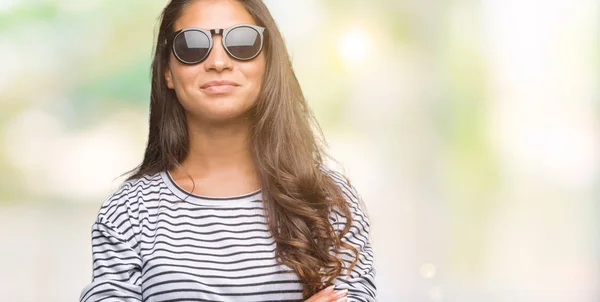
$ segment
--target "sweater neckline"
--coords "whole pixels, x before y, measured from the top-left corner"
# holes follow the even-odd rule
[[[221,197],[207,196],[195,194],[181,188],[174,180],[169,172],[170,171],[162,171],[160,174],[163,181],[167,186],[169,190],[182,200],[194,203],[205,205],[226,206],[234,204],[243,204],[252,202],[262,199],[262,189],[240,195],[234,196]]]

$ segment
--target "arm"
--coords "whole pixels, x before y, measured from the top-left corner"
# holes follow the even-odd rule
[[[135,234],[133,220],[135,213],[130,209],[134,208],[129,202],[129,185],[125,183],[104,201],[96,220],[91,229],[92,239],[93,276],[92,282],[83,289],[80,296],[80,302],[113,301],[142,301],[141,287],[140,283],[142,262],[137,248],[138,246]]]
[[[346,235],[341,239],[358,250],[358,260],[349,277],[346,274],[347,270],[343,270],[341,275],[334,282],[337,290],[348,289],[347,301],[375,301],[376,295],[374,255],[369,236],[370,228],[370,222],[368,217],[361,204],[359,196],[356,191],[344,177],[335,171],[331,177],[341,188],[344,196],[348,202],[353,221],[350,229]],[[331,217],[334,229],[341,231],[344,227],[347,219],[340,213],[336,211],[332,211]],[[354,259],[354,253],[348,249],[343,249],[338,255],[346,264],[348,268]]]
[[[113,225],[99,216],[97,221],[92,226],[93,281],[83,289],[79,302],[110,301],[142,301],[140,281],[141,273],[141,259],[125,236],[117,231]]]

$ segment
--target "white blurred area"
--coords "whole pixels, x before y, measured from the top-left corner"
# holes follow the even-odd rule
[[[406,16],[410,34],[396,34],[378,13],[376,2],[350,1],[339,11],[318,0],[294,1],[267,0],[269,6],[282,31],[306,97],[322,125],[333,156],[341,163],[366,203],[372,223],[372,242],[376,253],[378,301],[487,302],[503,301],[600,302],[600,188],[600,4],[592,0],[569,1],[495,0],[439,3],[410,0],[381,2],[399,16]],[[31,41],[0,35],[0,65],[9,68],[11,73],[0,70],[0,111],[26,99],[17,115],[0,115],[0,158],[15,172],[0,178],[24,189],[23,194],[7,196],[0,204],[0,301],[74,301],[91,278],[90,226],[103,199],[121,183],[116,177],[140,163],[146,137],[147,110],[116,110],[83,129],[72,128],[47,105],[61,99],[67,85],[52,77],[69,70],[56,50],[44,59],[57,60],[41,67],[41,74],[50,78],[37,89],[24,85],[17,61],[33,53],[40,63],[39,49],[30,50],[10,43],[14,40],[31,46]],[[101,6],[100,1],[64,2],[63,11],[89,11]],[[151,27],[165,1],[153,1],[153,17],[143,26]],[[5,13],[17,4],[0,0],[0,11]],[[37,68],[35,64],[25,63],[27,70]]]
[[[485,277],[488,288],[515,288],[516,297],[525,301],[600,301],[599,283],[598,236],[600,149],[598,35],[600,12],[596,1],[554,1],[541,3],[534,1],[485,1],[482,6],[486,36],[486,53],[493,72],[490,94],[490,110],[486,113],[488,137],[500,164],[501,183],[496,196],[501,203],[486,226],[487,266]]]
[[[86,202],[99,197],[114,189],[118,183],[112,183],[115,178],[124,172],[123,167],[133,166],[133,163],[140,161],[139,148],[145,141],[147,117],[140,112],[121,112],[113,115],[96,127],[80,132],[65,129],[58,118],[42,111],[28,110],[6,122],[4,142],[6,154],[10,162],[24,173],[23,181],[32,193],[42,196],[54,196],[80,202]],[[44,179],[42,184],[39,179]]]

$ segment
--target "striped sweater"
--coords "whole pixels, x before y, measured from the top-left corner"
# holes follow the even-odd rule
[[[275,242],[268,229],[260,190],[245,195],[226,198],[213,198],[188,193],[175,183],[167,171],[137,179],[126,181],[104,201],[92,227],[93,279],[82,291],[80,297],[80,302],[112,301],[301,301],[303,285],[293,270],[275,260]],[[374,255],[369,240],[369,222],[355,191],[340,173],[328,172],[341,188],[350,206],[354,221],[352,227],[342,240],[356,247],[359,252],[359,260],[348,278],[343,274],[335,280],[336,289],[348,289],[348,301],[375,301],[376,288],[375,281]],[[336,231],[343,229],[346,220],[338,211],[331,211],[329,217]],[[345,249],[339,256],[349,265],[354,254]]]

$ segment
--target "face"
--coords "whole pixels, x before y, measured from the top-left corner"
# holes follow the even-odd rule
[[[255,102],[259,93],[265,70],[264,50],[256,57],[249,61],[241,61],[231,58],[223,47],[220,35],[213,35],[213,46],[207,58],[203,61],[194,65],[187,65],[178,61],[171,50],[168,67],[165,72],[165,77],[167,85],[170,89],[174,89],[180,102],[186,111],[188,117],[198,121],[215,122],[220,122],[232,120],[245,116],[248,110]],[[238,24],[256,24],[256,22],[240,3],[234,0],[202,0],[193,2],[185,8],[182,15],[174,24],[174,31],[184,28],[195,27],[206,29],[225,29]],[[222,80],[234,82],[233,86],[218,86],[206,87],[207,83],[217,80]]]

